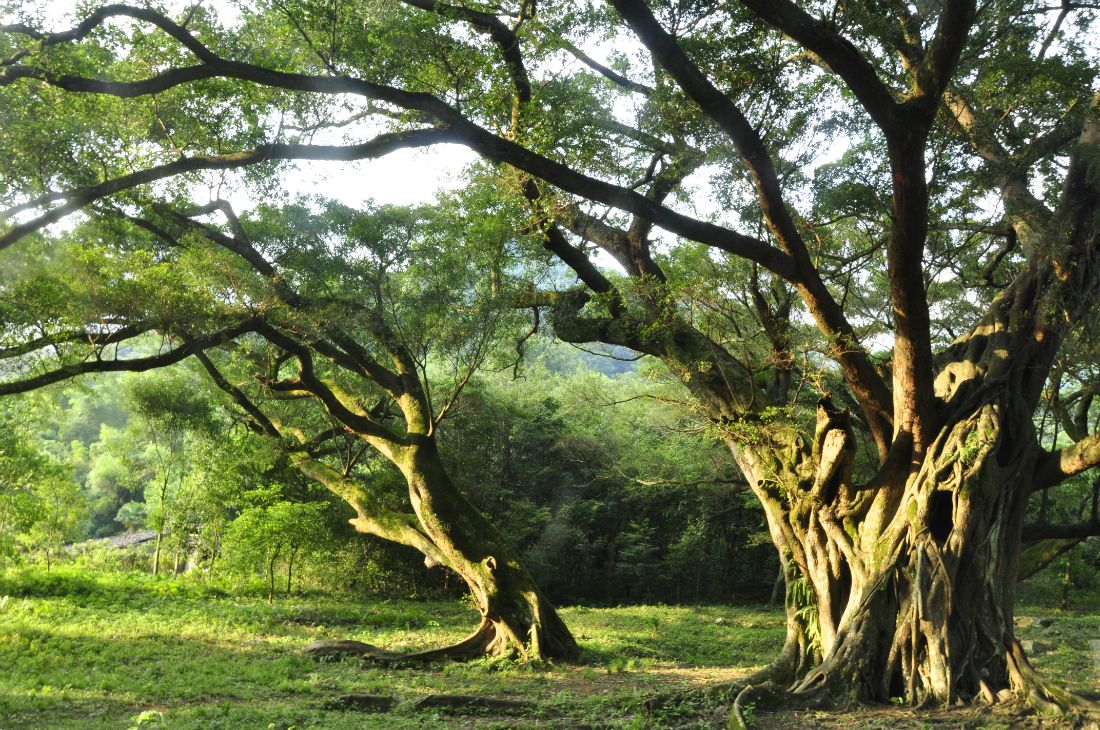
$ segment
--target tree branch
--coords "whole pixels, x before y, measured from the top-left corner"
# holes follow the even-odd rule
[[[174,364],[198,352],[229,341],[249,331],[255,331],[259,320],[249,319],[207,335],[190,338],[177,347],[157,355],[129,359],[92,360],[69,364],[35,376],[19,380],[0,383],[0,396],[31,391],[85,374],[108,372],[142,372]]]
[[[1058,540],[1081,539],[1100,535],[1100,522],[1093,521],[1075,524],[1028,524],[1023,527],[1023,539],[1027,541],[1036,540]]]
[[[593,178],[486,130],[472,122],[447,103],[427,93],[412,92],[347,76],[323,76],[277,71],[220,57],[207,49],[201,78],[225,77],[291,91],[331,95],[351,94],[384,102],[434,117],[449,130],[439,142],[448,141],[463,144],[490,160],[510,165],[536,176],[568,192],[645,217],[673,233],[751,260],[785,278],[792,278],[795,274],[790,256],[758,239],[675,212],[634,191]],[[85,78],[72,90],[123,96],[145,95],[195,80],[184,77],[167,79],[161,74],[156,85],[150,88],[145,82],[104,82]],[[35,226],[35,231],[92,201],[71,201],[49,219]],[[0,85],[25,77],[22,67],[7,67],[0,75]],[[151,181],[124,176],[129,183],[104,192],[96,198]],[[30,231],[14,229],[0,238],[0,248]],[[48,83],[57,80],[38,69],[31,75]],[[161,16],[157,27],[170,27],[176,24]],[[188,171],[183,169],[153,179]],[[190,37],[186,30],[177,27],[179,32]],[[9,79],[4,75],[10,70],[14,76]]]
[[[24,236],[39,230],[96,201],[117,193],[185,173],[203,170],[230,170],[276,160],[360,160],[380,157],[398,149],[427,146],[447,141],[450,133],[446,128],[430,128],[383,134],[366,143],[344,146],[310,145],[274,143],[259,146],[251,150],[221,155],[187,157],[87,186],[77,188],[60,195],[51,193],[34,202],[45,205],[62,197],[66,202],[29,221],[13,226],[0,236],[0,249],[6,248]],[[21,204],[21,208],[42,207],[38,205]]]
[[[0,360],[26,355],[47,347],[65,344],[81,343],[90,345],[97,348],[112,344],[116,344],[153,330],[154,326],[138,325],[128,325],[102,331],[82,330],[74,330],[50,335],[46,335],[11,346],[0,348]]]
[[[897,116],[898,106],[891,93],[879,78],[874,68],[853,44],[824,22],[815,19],[789,0],[740,0],[742,4],[770,25],[822,59],[828,67],[842,79],[874,121],[888,135],[892,134],[898,122]]]
[[[1079,474],[1100,464],[1100,435],[1094,434],[1084,438],[1072,445],[1053,452],[1043,452],[1037,462],[1033,476],[1033,490],[1047,489],[1058,485],[1073,476]]]

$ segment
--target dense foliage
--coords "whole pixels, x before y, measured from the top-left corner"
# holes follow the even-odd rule
[[[478,379],[467,391],[442,432],[442,449],[458,484],[482,511],[497,520],[553,600],[564,603],[716,602],[767,600],[777,573],[760,514],[746,495],[717,444],[700,439],[691,412],[656,399],[670,387],[632,365],[622,373],[622,363],[540,343],[516,381],[511,370]],[[51,473],[71,474],[70,525],[62,540],[51,543],[54,553],[67,541],[66,556],[94,566],[152,570],[151,544],[119,550],[80,541],[132,531],[164,529],[167,571],[197,571],[221,582],[256,581],[283,593],[304,589],[425,595],[456,592],[460,586],[442,570],[424,570],[411,554],[350,530],[348,509],[289,467],[277,451],[231,420],[229,410],[217,408],[208,384],[194,370],[176,368],[161,375],[102,376],[77,388],[54,389],[35,395],[43,414],[37,430],[23,433],[22,451],[5,452],[21,459],[25,481],[47,492]],[[17,505],[18,491],[7,487],[2,494],[25,517],[4,532],[12,543],[5,554],[8,564],[45,559],[43,532],[52,518],[44,506]],[[396,471],[376,463],[373,479],[399,481]],[[21,411],[29,407],[29,398],[8,403]],[[591,369],[603,362],[613,375]],[[4,485],[19,483],[14,471]]]

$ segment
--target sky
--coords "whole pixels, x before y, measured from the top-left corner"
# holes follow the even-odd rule
[[[353,163],[321,162],[306,162],[285,173],[287,191],[296,194],[319,195],[339,201],[350,206],[356,206],[370,200],[378,204],[410,205],[432,201],[437,190],[451,190],[462,184],[461,174],[464,168],[477,159],[476,154],[463,147],[455,145],[441,145],[425,150],[401,150],[380,159]],[[74,14],[78,6],[76,0],[21,0],[17,5],[31,12],[43,14],[46,28],[54,30],[68,29],[75,25]],[[207,7],[216,9],[222,22],[231,25],[238,14],[230,0],[199,0]],[[169,0],[166,4],[171,11],[179,11],[192,5],[194,0]],[[256,201],[240,199],[231,201],[243,209],[252,206]],[[10,17],[0,16],[0,22],[9,22]]]

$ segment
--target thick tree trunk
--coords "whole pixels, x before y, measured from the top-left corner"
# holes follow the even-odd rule
[[[857,490],[850,484],[851,434],[843,415],[823,403],[814,444],[791,443],[786,451],[735,446],[735,453],[765,506],[773,537],[787,566],[788,652],[794,652],[789,679],[798,695],[841,703],[902,698],[911,703],[968,701],[980,697],[993,701],[1015,691],[1046,696],[1049,688],[1037,686],[1021,668],[1013,631],[1013,609],[1021,532],[1035,458],[1030,420],[1007,399],[991,398],[943,428],[923,461],[869,489]]]
[[[459,653],[480,654],[515,654],[530,658],[575,659],[579,652],[576,642],[550,602],[545,598],[498,530],[461,494],[450,479],[431,439],[426,439],[409,451],[399,465],[408,482],[411,502],[422,528],[443,556],[444,562],[464,580],[483,619],[478,630],[458,647]]]
[[[406,478],[414,514],[404,514],[387,509],[358,484],[320,462],[304,456],[296,457],[295,464],[303,473],[319,482],[354,508],[358,516],[350,521],[357,531],[409,546],[423,554],[427,566],[444,565],[463,579],[483,618],[473,635],[454,646],[406,657],[410,659],[460,658],[489,654],[514,654],[533,659],[575,659],[579,653],[575,640],[552,605],[542,594],[503,537],[453,485],[431,438],[423,436],[420,442],[395,454],[393,460]]]
[[[1020,694],[1039,706],[1098,708],[1045,682],[1030,668],[1014,635],[1013,614],[1023,523],[1041,451],[1031,419],[1057,343],[1057,334],[1044,327],[1042,319],[1050,309],[1049,271],[1034,270],[1001,294],[981,324],[944,354],[935,384],[936,412],[924,420],[935,428],[905,459],[889,459],[873,479],[858,485],[852,477],[857,442],[848,412],[836,409],[827,397],[819,403],[814,436],[802,436],[795,425],[756,418],[720,376],[731,367],[712,355],[713,372],[701,372],[687,336],[662,357],[698,398],[711,418],[726,432],[731,451],[765,510],[772,538],[786,572],[787,642],[765,679],[787,688],[797,701],[838,705],[900,698],[911,704],[981,700],[994,703]]]
[[[971,357],[945,369],[937,383],[937,397],[943,405],[938,430],[925,450],[903,466],[887,467],[866,485],[855,485],[851,477],[856,442],[847,413],[822,400],[812,442],[778,428],[747,445],[743,438],[729,444],[766,510],[772,536],[789,571],[787,609],[799,662],[790,678],[793,694],[803,700],[836,704],[901,698],[911,704],[983,700],[990,703],[1023,694],[1035,705],[1084,706],[1084,702],[1046,683],[1031,670],[1013,633],[1013,613],[1023,524],[1039,452],[1031,416],[1036,395],[1024,378],[1033,377],[1034,352],[1014,350],[995,336],[964,349]]]

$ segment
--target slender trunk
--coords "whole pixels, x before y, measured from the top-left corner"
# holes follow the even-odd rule
[[[476,634],[455,647],[419,654],[417,658],[487,654],[517,654],[531,658],[572,659],[580,653],[575,640],[502,536],[484,516],[459,492],[449,477],[430,436],[419,436],[414,444],[386,454],[406,478],[413,514],[393,512],[351,479],[307,455],[295,455],[295,467],[346,501],[358,514],[351,522],[356,530],[414,548],[424,555],[426,566],[445,565],[464,580],[483,618]]]
[[[769,607],[773,607],[777,605],[780,599],[784,595],[785,585],[785,575],[783,570],[781,569],[777,575],[776,581],[773,586],[773,590],[767,604]]]
[[[273,603],[273,598],[275,591],[275,567],[280,550],[280,546],[276,546],[273,552],[268,565],[268,580],[269,588],[267,597],[269,605]]]
[[[163,537],[163,528],[158,528],[153,559],[152,570],[152,574],[156,577],[159,573],[160,561]]]
[[[290,551],[287,566],[286,594],[288,597],[291,595],[292,583],[293,567],[295,556],[298,548],[296,547]]]
[[[1072,580],[1071,561],[1069,554],[1065,557],[1062,585],[1062,591],[1060,603],[1061,610],[1068,610],[1069,606],[1069,597]]]

